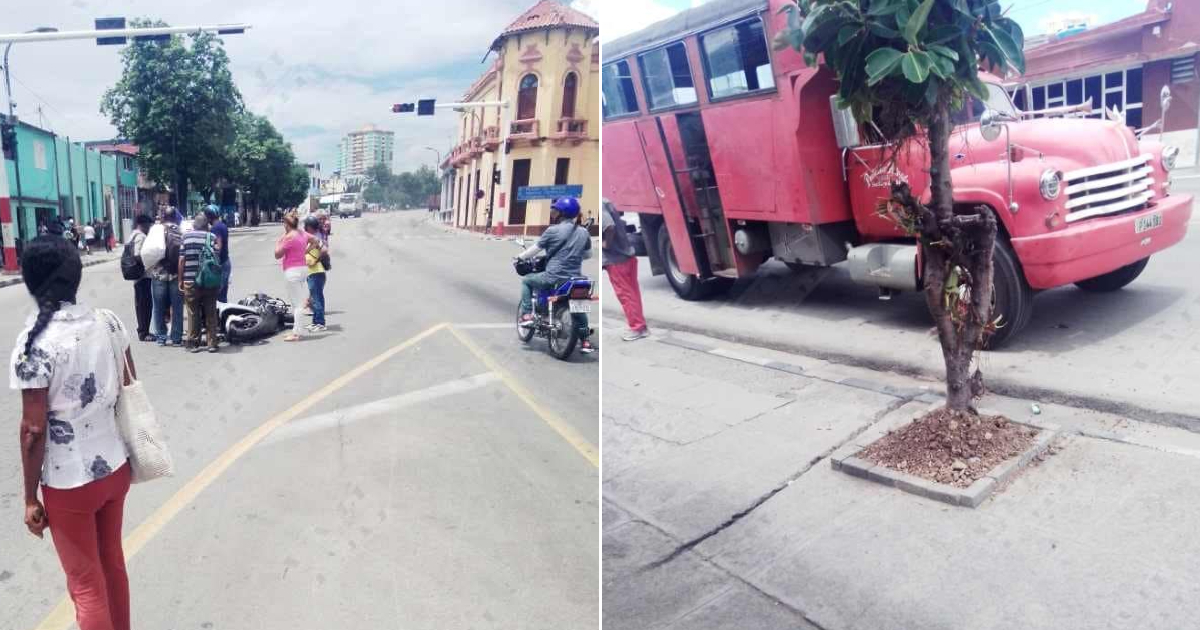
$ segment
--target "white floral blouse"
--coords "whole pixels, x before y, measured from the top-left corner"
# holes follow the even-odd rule
[[[129,347],[128,334],[120,319],[111,311],[64,303],[38,337],[28,357],[23,357],[27,335],[36,320],[36,311],[27,319],[26,326],[18,336],[10,364],[10,387],[15,390],[49,388],[49,406],[46,451],[42,474],[42,484],[57,489],[75,488],[105,477],[125,463],[129,455],[116,427],[115,410],[122,375],[118,368],[114,344],[123,352]]]

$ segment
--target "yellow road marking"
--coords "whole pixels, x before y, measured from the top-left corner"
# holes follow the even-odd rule
[[[489,355],[454,326],[450,325],[447,329],[492,372],[499,376],[506,386],[512,391],[548,425],[595,467],[599,468],[600,460],[598,449],[562,419],[542,406],[530,392],[505,370]]]
[[[133,557],[181,511],[241,457],[273,431],[306,411],[336,391],[362,375],[371,371],[394,356],[447,327],[445,322],[432,327],[397,345],[344,374],[283,412],[271,418],[224,452],[188,482],[123,540],[123,545],[127,560]],[[66,630],[74,621],[74,610],[70,597],[64,597],[52,612],[37,626],[35,630]]]

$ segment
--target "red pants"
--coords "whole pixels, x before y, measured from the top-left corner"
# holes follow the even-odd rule
[[[638,278],[638,262],[636,257],[632,257],[625,262],[604,267],[609,276],[610,282],[626,317],[629,328],[634,331],[645,331],[647,326],[644,318]]]
[[[124,501],[131,482],[130,466],[126,463],[109,475],[80,487],[66,490],[43,487],[42,491],[51,535],[67,579],[67,587],[76,609],[76,618],[80,630],[130,630],[129,588],[122,545],[122,526]]]

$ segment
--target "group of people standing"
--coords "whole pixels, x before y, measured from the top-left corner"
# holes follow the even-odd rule
[[[153,228],[161,226],[164,248],[162,258],[145,265],[144,276],[134,281],[135,306],[138,339],[145,342],[157,342],[159,346],[179,346],[196,353],[205,349],[212,354],[219,351],[216,303],[226,301],[232,268],[229,246],[229,231],[216,206],[210,206],[193,218],[191,229],[185,233],[180,228],[182,216],[169,208],[161,212],[157,222],[148,215],[139,215],[136,220],[136,229],[129,243],[135,257],[143,258],[143,250]],[[200,263],[208,249],[220,264],[221,279],[219,288],[197,286]],[[206,333],[206,344],[201,345],[200,328],[202,319]],[[188,314],[186,340],[184,333],[184,311]]]
[[[306,303],[312,315],[312,323],[306,327],[301,325],[302,318],[296,312],[291,333],[283,339],[288,342],[299,341],[304,330],[315,333],[324,332],[326,327],[324,291],[327,273],[331,267],[329,244],[330,224],[327,216],[309,215],[303,221],[303,228],[298,215],[294,211],[283,215],[284,234],[277,239],[274,255],[281,263],[288,290],[289,300],[297,310],[301,303]]]
[[[44,222],[39,223],[38,230],[39,236],[54,234],[63,236],[69,241],[83,254],[91,254],[92,246],[103,247],[109,252],[113,251],[115,234],[112,222],[107,216],[102,219],[96,219],[90,223],[76,224],[73,218],[67,218],[65,223],[60,223],[56,220],[50,223]]]

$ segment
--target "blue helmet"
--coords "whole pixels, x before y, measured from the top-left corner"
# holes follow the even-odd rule
[[[552,209],[557,210],[563,216],[567,218],[574,218],[578,216],[580,212],[580,205],[577,199],[573,197],[563,197],[555,200],[552,204]]]

